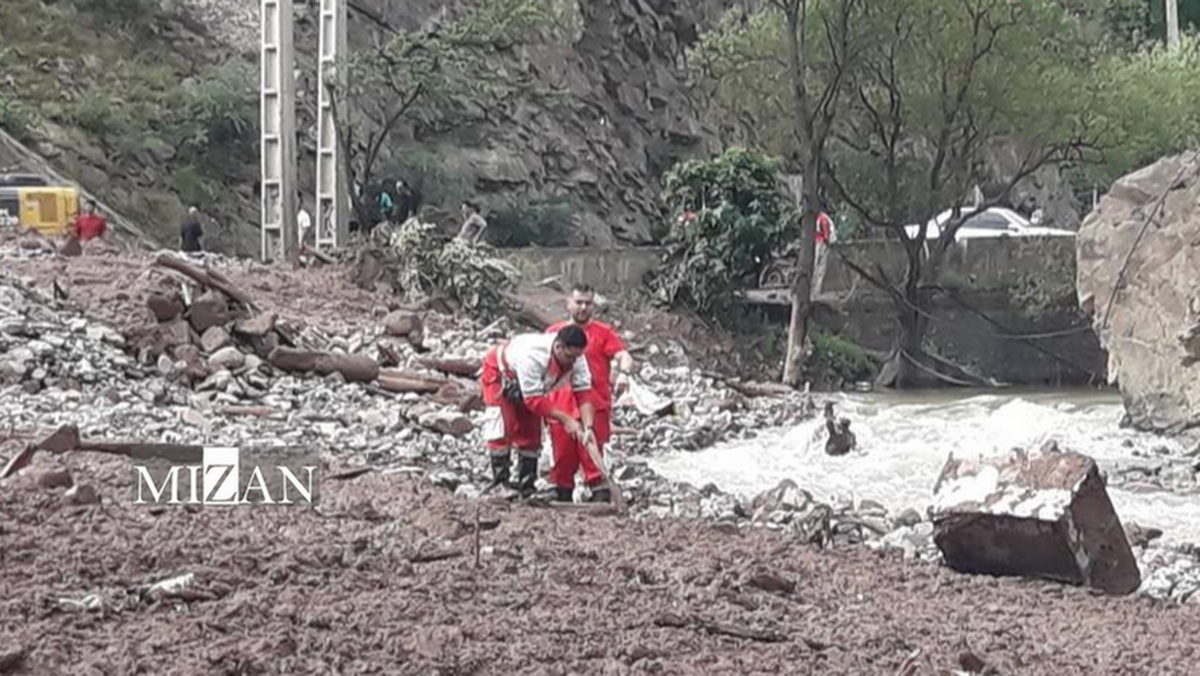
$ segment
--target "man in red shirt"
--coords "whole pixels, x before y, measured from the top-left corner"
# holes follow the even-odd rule
[[[105,235],[107,227],[107,219],[96,213],[96,203],[90,199],[86,204],[84,213],[75,215],[75,237],[81,241],[87,241]]]
[[[593,384],[587,361],[581,358],[589,339],[580,327],[568,326],[552,334],[523,334],[490,349],[483,361],[480,380],[485,404],[490,419],[484,428],[484,439],[491,457],[494,484],[508,484],[512,450],[516,448],[519,458],[518,490],[524,495],[533,494],[542,440],[543,419],[555,420],[567,438],[586,440],[592,433],[594,409]]]
[[[555,333],[569,326],[581,327],[587,336],[587,346],[584,353],[592,379],[594,410],[594,439],[601,454],[611,435],[611,418],[614,379],[618,397],[628,385],[624,375],[633,369],[633,360],[620,337],[610,325],[593,319],[595,308],[595,290],[584,284],[578,284],[573,287],[567,307],[572,319],[552,325],[547,332]],[[587,439],[571,435],[569,431],[551,421],[550,431],[555,463],[549,477],[556,490],[556,500],[572,502],[575,473],[582,465],[585,483],[592,491],[592,500],[599,502],[611,501],[611,489],[603,483],[603,473],[595,465],[585,446]],[[617,368],[614,372],[610,366],[615,359]],[[569,402],[563,401],[564,407],[569,407]]]

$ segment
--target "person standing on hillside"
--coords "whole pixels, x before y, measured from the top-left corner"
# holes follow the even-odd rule
[[[468,242],[477,243],[481,241],[488,226],[486,219],[482,216],[480,207],[475,202],[465,202],[462,206],[462,212],[465,219],[461,227],[458,237]]]
[[[615,380],[618,398],[628,385],[627,376],[633,369],[633,359],[619,335],[611,326],[595,319],[595,291],[590,285],[575,284],[566,307],[572,319],[551,326],[547,332],[556,333],[572,326],[581,328],[587,336],[587,346],[584,353],[592,379],[594,410],[593,416],[596,447],[602,458],[605,445],[610,439]],[[549,480],[555,486],[556,500],[572,502],[575,475],[582,465],[584,482],[590,488],[594,502],[611,502],[611,489],[603,483],[604,475],[584,446],[585,441],[572,435],[562,426],[549,421],[554,461]],[[560,408],[570,411],[570,401],[556,394]]]
[[[203,233],[199,211],[196,206],[190,206],[188,214],[181,225],[180,234],[181,250],[185,252],[197,252],[202,251],[202,246],[201,241]]]
[[[97,213],[97,206],[95,200],[87,200],[84,212],[76,216],[74,232],[77,239],[81,242],[103,237],[107,231],[107,219]]]
[[[509,484],[511,451],[516,449],[519,459],[518,490],[527,497],[534,492],[542,440],[543,421],[550,419],[558,421],[566,435],[581,440],[591,438],[594,421],[593,384],[587,360],[580,358],[587,346],[587,335],[580,327],[568,326],[555,334],[521,334],[489,350],[482,363],[480,382],[488,417],[483,436],[490,455],[494,484]],[[551,397],[561,390],[564,394]]]

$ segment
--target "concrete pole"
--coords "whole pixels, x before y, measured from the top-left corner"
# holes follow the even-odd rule
[[[297,252],[297,183],[295,121],[295,86],[292,0],[261,0],[261,82],[260,86],[261,182],[261,256],[264,263],[279,259],[291,260]]]
[[[337,93],[344,93],[348,80],[346,71],[347,41],[347,0],[321,0],[319,27],[318,88],[318,118],[316,176],[316,247],[323,250],[344,246],[349,240],[348,220],[350,207],[342,156],[332,108],[334,95],[329,91],[332,86]]]
[[[1179,25],[1178,6],[1178,0],[1165,0],[1165,8],[1167,31],[1167,41],[1169,49],[1174,50],[1178,48],[1180,41]]]

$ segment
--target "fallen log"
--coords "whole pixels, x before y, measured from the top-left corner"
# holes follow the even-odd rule
[[[339,373],[349,382],[372,382],[380,375],[380,368],[374,360],[364,356],[334,354],[279,346],[273,349],[268,357],[268,361],[275,367],[288,372],[317,373],[324,376],[333,373]]]
[[[83,440],[77,450],[81,451],[96,452],[123,456],[138,460],[162,459],[181,464],[200,464],[203,460],[204,446],[196,445],[161,443],[135,443]]]
[[[219,414],[233,416],[250,416],[262,418],[277,418],[282,412],[276,409],[266,406],[232,405],[218,409]]]
[[[423,380],[417,380],[394,375],[381,374],[376,381],[379,386],[384,390],[389,392],[404,393],[410,393],[433,394],[439,391],[442,386],[435,383],[431,383]]]
[[[524,300],[515,296],[506,294],[506,298],[513,306],[517,308],[516,319],[540,331],[544,330],[561,319],[557,315],[543,310]]]
[[[257,313],[259,309],[249,295],[237,288],[223,275],[211,269],[200,269],[164,251],[156,257],[155,264],[180,272],[203,286],[215,289],[219,291],[253,311]]]
[[[450,359],[422,358],[418,361],[425,367],[447,374],[470,378],[478,377],[482,364],[482,359]]]
[[[454,385],[454,382],[446,378],[422,373],[405,369],[388,368],[380,370],[380,377],[398,378],[404,380],[423,383],[430,386],[434,386],[435,390],[448,385]]]

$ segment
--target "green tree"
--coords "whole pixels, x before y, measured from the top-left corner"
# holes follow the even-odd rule
[[[893,299],[900,327],[895,353],[898,386],[919,383],[924,373],[938,370],[940,364],[925,353],[923,344],[932,292],[936,289],[942,260],[967,216],[961,209],[973,186],[986,183],[985,162],[989,151],[1004,145],[1020,149],[1021,164],[1004,185],[993,186],[982,207],[1001,204],[1016,185],[1045,165],[1083,161],[1085,153],[1107,140],[1105,126],[1089,105],[1095,90],[1087,87],[1088,51],[1068,10],[1052,0],[891,0],[886,3],[852,3],[847,0],[826,0],[807,9],[821,20],[808,22],[818,48],[808,58],[823,65],[816,75],[824,94],[818,101],[819,116],[796,105],[790,121],[803,131],[795,139],[803,158],[820,162],[819,170],[806,168],[805,213],[826,198],[855,211],[865,224],[904,242],[907,267],[902,279],[891,279],[881,270],[855,269]],[[744,74],[763,73],[793,61],[791,39],[779,45],[772,21],[745,21],[737,31],[763,31],[763,37],[719,35],[719,40],[705,41],[709,47],[749,45],[749,54],[710,49],[709,67],[723,60]],[[955,214],[932,241],[926,242],[926,222],[947,207]],[[921,223],[914,237],[904,228],[908,223]],[[760,83],[735,83],[734,87],[760,87]]]
[[[667,305],[684,304],[703,316],[726,324],[737,317],[736,291],[745,280],[754,278],[763,262],[789,235],[790,225],[795,223],[795,215],[780,192],[778,162],[735,147],[710,160],[693,160],[679,164],[664,177],[663,200],[671,216],[672,227],[667,239],[669,250],[666,264],[652,282],[657,299]]]

